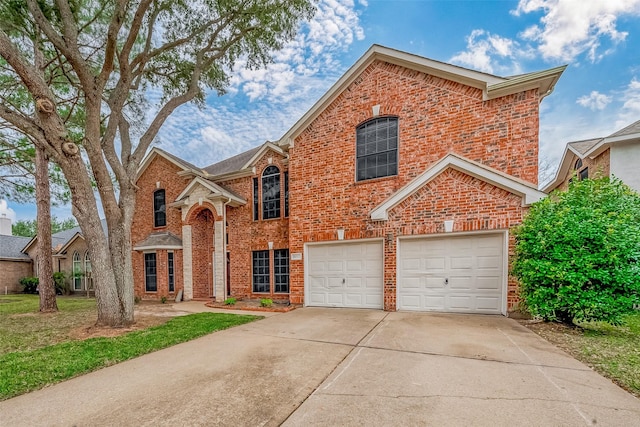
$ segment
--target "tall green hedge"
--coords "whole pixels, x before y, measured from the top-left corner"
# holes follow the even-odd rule
[[[640,302],[640,196],[619,180],[603,178],[592,180],[588,179],[571,183],[568,190],[563,192],[557,191],[532,206],[522,225],[516,229],[516,253],[512,272],[520,280],[523,305],[534,315],[544,319],[563,322],[600,320],[616,324]]]

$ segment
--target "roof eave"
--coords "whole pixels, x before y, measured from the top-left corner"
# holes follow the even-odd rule
[[[484,100],[489,100],[512,94],[534,89],[538,89],[539,95],[543,98],[551,93],[562,74],[568,65],[563,65],[552,69],[525,74],[496,84],[489,85],[484,96]]]

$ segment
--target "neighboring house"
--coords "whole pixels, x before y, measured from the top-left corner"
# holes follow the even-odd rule
[[[537,190],[538,158],[539,104],[553,89],[565,67],[507,78],[494,76],[375,45],[371,47],[283,137],[202,169],[154,147],[139,168],[136,211],[132,232],[135,293],[142,298],[157,298],[183,290],[185,299],[241,297],[281,299],[313,306],[504,314],[518,302],[516,281],[507,273],[514,242],[510,229],[521,222],[528,205],[545,196]]]
[[[548,193],[558,188],[566,189],[571,180],[597,177],[612,176],[617,177],[636,191],[640,192],[640,173],[638,173],[638,164],[640,164],[640,120],[606,137],[572,142],[568,143],[554,179],[543,187],[542,191]]]
[[[90,253],[79,226],[74,228],[56,233],[52,234],[52,244],[53,272],[64,272],[70,291],[77,292],[93,291],[93,286],[91,260]],[[37,276],[37,248],[38,240],[36,235],[23,247],[22,252],[33,260],[33,269],[29,275]],[[102,226],[106,231],[106,221],[102,220]]]
[[[14,236],[10,235],[11,229],[10,221],[7,233],[3,228],[4,233],[0,233],[0,271],[1,275],[0,284],[0,294],[22,292],[22,287],[19,282],[22,277],[31,276],[32,268],[32,259],[27,255],[22,252],[22,249],[31,239],[27,237]],[[0,218],[1,221],[6,218]]]

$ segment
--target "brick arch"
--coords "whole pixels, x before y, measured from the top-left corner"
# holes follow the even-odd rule
[[[195,204],[190,207],[185,217],[184,223],[188,225],[192,225],[192,223],[195,219],[202,211],[207,210],[213,215],[214,221],[222,221],[222,216],[218,215],[216,210],[213,204],[207,201],[203,201],[202,204]]]
[[[191,227],[193,299],[203,299],[212,297],[213,293],[214,276],[213,265],[215,226],[215,222],[220,219],[215,212],[214,206],[206,202],[201,205],[196,205],[192,207],[188,213],[185,223]]]

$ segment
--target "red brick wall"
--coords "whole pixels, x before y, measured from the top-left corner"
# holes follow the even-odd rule
[[[147,167],[136,183],[139,188],[136,194],[136,211],[131,230],[131,239],[134,247],[151,233],[163,231],[168,231],[182,239],[182,222],[180,209],[167,206],[166,214],[167,222],[166,227],[154,228],[153,205],[153,193],[158,188],[165,190],[166,202],[168,204],[174,201],[188,184],[189,180],[178,176],[177,172],[183,170],[171,162],[160,156],[156,156]],[[157,251],[156,259],[158,272],[158,292],[150,293],[145,292],[144,257],[142,252],[134,251],[132,255],[135,295],[147,298],[159,298],[163,296],[172,296],[183,288],[182,263],[182,250],[174,250],[175,292],[170,294],[168,290],[167,267],[167,256],[166,251]],[[158,181],[160,186],[156,187]]]
[[[531,183],[537,184],[538,138],[538,96],[535,90],[528,91],[485,102],[480,90],[386,63],[375,62],[355,81],[298,136],[290,153],[291,224],[289,232],[291,252],[303,252],[304,242],[335,240],[337,227],[345,227],[345,239],[385,237],[385,309],[395,310],[395,238],[400,235],[442,232],[442,219],[452,216],[456,219],[456,231],[505,229],[519,222],[522,216],[521,199],[476,180],[445,173],[418,193],[430,192],[423,202],[425,207],[385,221],[369,221],[369,213],[377,206],[448,153],[453,152]],[[398,176],[355,182],[355,128],[364,121],[371,118],[373,105],[381,105],[380,114],[399,116],[399,171]],[[291,302],[302,303],[304,290],[303,261],[291,261]]]
[[[285,158],[280,154],[273,151],[268,151],[255,163],[255,175],[219,183],[225,187],[233,191],[247,200],[247,205],[236,208],[227,208],[227,216],[229,240],[228,249],[230,256],[231,296],[257,298],[268,297],[274,299],[289,299],[289,294],[273,294],[273,250],[270,254],[270,270],[272,277],[271,293],[267,294],[262,293],[254,294],[252,290],[252,251],[259,250],[268,250],[268,242],[273,242],[273,249],[285,249],[289,247],[289,219],[284,217],[284,174],[288,166]],[[270,165],[268,161],[270,157],[272,161],[271,165],[277,166],[281,173],[281,217],[276,219],[253,221],[253,177],[258,178],[259,198],[261,200],[261,178],[263,170]],[[259,203],[260,210],[263,205]]]

